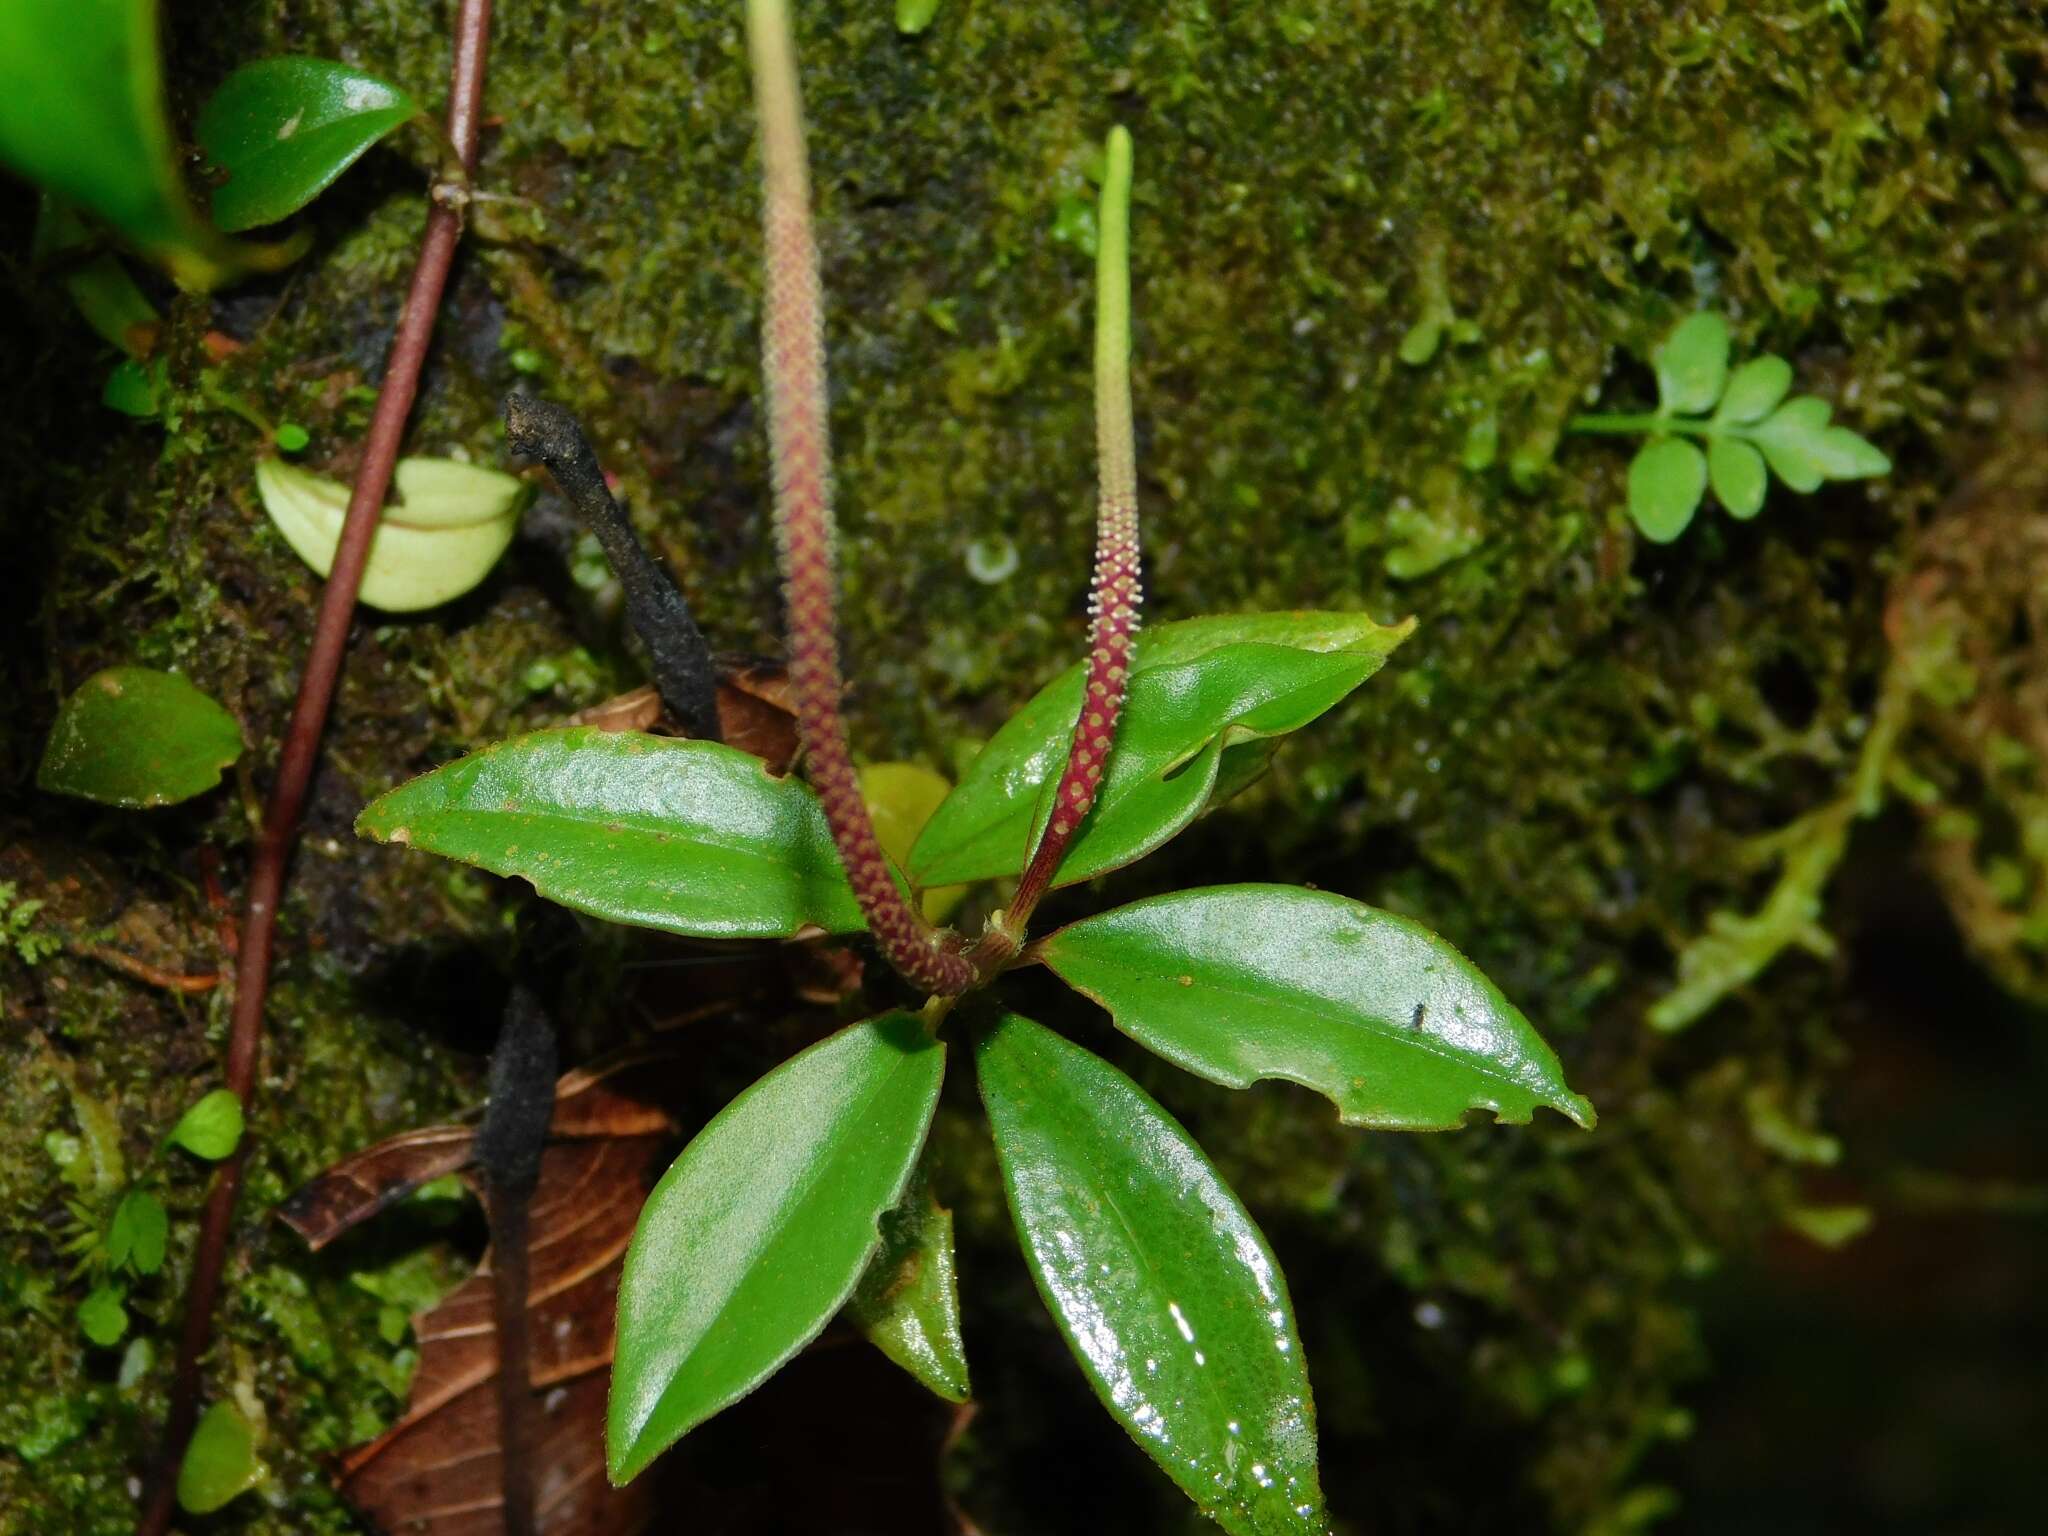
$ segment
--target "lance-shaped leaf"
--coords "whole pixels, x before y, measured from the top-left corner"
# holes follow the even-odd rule
[[[1009,1014],[977,1043],[976,1062],[1010,1203],[1035,1281],[1095,1391],[1119,1422],[1195,1502],[1235,1536],[1322,1536],[1326,1529],[1318,1478],[1313,1404],[1283,1275],[1260,1231],[1201,1151],[1158,1105],[1107,1063],[1029,1020]]]
[[[1144,856],[1187,826],[1214,795],[1226,749],[1237,743],[1279,736],[1310,723],[1376,672],[1414,624],[1383,626],[1355,614],[1294,612],[1206,618],[1158,626],[1141,633],[1119,735],[1093,811],[1063,859],[1054,884],[1074,883]],[[924,888],[1019,874],[1047,814],[1046,790],[1065,763],[1084,680],[1079,664],[1051,682],[1000,729],[920,834],[907,871]]]
[[[281,220],[310,202],[377,141],[418,114],[419,108],[405,92],[377,77],[335,61],[299,56],[258,60],[234,71],[203,107],[194,128],[205,156],[227,179],[212,192],[212,213],[219,228],[234,233]]]
[[[141,667],[116,667],[92,675],[61,705],[38,770],[37,783],[46,790],[129,808],[160,807],[189,799],[219,784],[222,771],[240,758],[244,747],[240,727],[234,716],[180,675]]]
[[[500,472],[452,460],[414,457],[398,461],[393,478],[397,503],[384,511],[371,544],[359,595],[362,603],[393,613],[430,608],[466,593],[481,582],[511,542],[531,490],[522,481]],[[331,570],[351,494],[349,486],[275,459],[264,459],[255,467],[259,494],[267,514],[298,555],[323,577]]]
[[[608,1470],[614,1483],[626,1483],[688,1430],[751,1391],[805,1345],[847,1301],[879,1242],[878,1219],[899,1201],[924,1141],[942,1081],[945,1051],[911,1014],[893,1013],[845,1029],[779,1066],[731,1102],[686,1147],[649,1197],[629,1248],[619,1290],[618,1327],[607,1435]]]
[[[723,744],[572,727],[517,737],[458,760],[386,793],[362,812],[356,830],[376,840],[410,845],[504,875],[525,877],[548,899],[603,919],[698,937],[785,937],[811,924],[828,932],[858,932],[863,922],[815,797],[802,782],[770,776],[759,759]]]
[[[884,1353],[939,1396],[953,1402],[965,1402],[971,1393],[961,1329],[954,1252],[952,1212],[938,1203],[922,1175],[915,1180],[898,1207],[881,1218],[882,1245],[865,1272],[847,1309],[848,1318]]]
[[[1042,957],[1061,977],[1109,1010],[1117,1027],[1179,1066],[1225,1086],[1243,1088],[1262,1078],[1291,1080],[1329,1096],[1347,1124],[1411,1130],[1454,1128],[1472,1108],[1490,1109],[1500,1121],[1527,1122],[1538,1105],[1548,1105],[1588,1128],[1595,1119],[1589,1102],[1569,1090],[1556,1057],[1515,1007],[1454,947],[1413,921],[1336,895],[1281,886],[1245,885],[1186,891],[1126,906],[1066,927],[1044,941]]]

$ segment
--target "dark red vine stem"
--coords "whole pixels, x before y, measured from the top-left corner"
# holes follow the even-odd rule
[[[302,810],[340,671],[370,543],[375,536],[462,227],[476,151],[492,11],[491,0],[462,0],[456,22],[447,131],[462,175],[435,185],[415,271],[396,329],[346,517],[320,606],[249,878],[225,1075],[227,1087],[248,1107],[255,1091],[277,914]],[[248,1137],[219,1167],[202,1216],[161,1451],[144,1496],[137,1536],[163,1536],[172,1519],[178,1470],[198,1416],[204,1356],[210,1344],[234,1212],[249,1145]]]
[[[811,783],[819,798],[854,892],[883,955],[905,978],[931,995],[954,996],[975,984],[978,972],[963,953],[946,945],[900,891],[876,838],[850,756],[840,703],[843,690],[836,626],[835,528],[830,498],[830,455],[819,261],[810,223],[810,187],[794,52],[784,0],[748,0],[748,27],[760,128],[766,282],[763,346],[778,544],[785,584],[791,679]]]

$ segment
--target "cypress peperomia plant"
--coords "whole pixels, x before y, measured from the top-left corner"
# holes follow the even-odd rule
[[[1328,1095],[1346,1124],[1389,1129],[1453,1128],[1475,1107],[1521,1123],[1544,1104],[1589,1127],[1594,1115],[1525,1018],[1458,951],[1414,922],[1332,894],[1259,884],[1179,892],[1101,913],[1028,943],[1027,925],[1042,894],[1140,859],[1259,772],[1280,743],[1370,678],[1409,630],[1338,612],[1204,618],[1139,630],[1139,548],[1128,368],[1130,137],[1111,131],[1101,192],[1096,353],[1101,500],[1089,655],[1003,725],[923,828],[900,870],[883,853],[855,779],[840,706],[821,303],[794,58],[784,0],[749,0],[748,21],[760,119],[767,268],[764,362],[793,687],[810,783],[772,777],[748,755],[719,743],[577,729],[537,732],[471,755],[381,797],[360,818],[363,832],[530,880],[543,895],[592,915],[698,937],[863,931],[924,1002],[845,1028],[771,1071],[710,1120],[646,1201],[621,1281],[608,1439],[610,1475],[620,1483],[785,1363],[844,1306],[881,1346],[946,1397],[967,1392],[947,1220],[916,1171],[947,1063],[946,1025],[964,1023],[1017,1229],[1040,1291],[1100,1398],[1170,1477],[1229,1532],[1324,1532],[1311,1389],[1281,1271],[1254,1221],[1180,1125],[1113,1066],[996,1000],[1009,970],[1041,964],[1107,1009],[1116,1027],[1183,1068],[1232,1088],[1282,1078]],[[974,941],[930,925],[922,895],[941,886],[1014,879],[1016,893]]]

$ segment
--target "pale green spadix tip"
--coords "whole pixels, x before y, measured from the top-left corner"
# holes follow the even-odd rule
[[[1131,136],[1124,127],[1112,127],[1105,142],[1105,165],[1098,210],[1098,256],[1097,355],[1098,387],[1112,370],[1120,375],[1127,369],[1130,347],[1129,235],[1133,153]]]

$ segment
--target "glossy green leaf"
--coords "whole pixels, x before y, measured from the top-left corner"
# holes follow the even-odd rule
[[[961,1331],[951,1211],[939,1204],[920,1174],[895,1209],[884,1215],[880,1224],[882,1244],[862,1276],[847,1310],[848,1318],[890,1358],[943,1399],[964,1403],[971,1393]]]
[[[1715,495],[1732,517],[1744,520],[1754,517],[1763,505],[1769,476],[1761,453],[1749,443],[1735,438],[1717,437],[1710,442],[1708,449],[1709,478]]]
[[[1130,1080],[1095,1056],[1027,1019],[1010,1014],[977,1042],[977,1069],[1012,1210],[1036,1284],[1094,1389],[1111,1413],[1184,1491],[1234,1536],[1322,1536],[1327,1529],[1318,1479],[1313,1404],[1283,1275],[1257,1226],[1187,1134]]]
[[[117,1283],[108,1282],[95,1287],[78,1306],[77,1313],[80,1330],[88,1341],[102,1348],[110,1347],[119,1342],[127,1331],[129,1319],[125,1306],[125,1289]]]
[[[847,1301],[879,1243],[878,1220],[899,1201],[923,1143],[942,1082],[945,1052],[914,1015],[895,1013],[845,1029],[779,1066],[732,1101],[689,1144],[650,1194],[627,1252],[618,1293],[618,1321],[607,1430],[608,1466],[613,1483],[627,1482],[688,1430],[749,1392],[811,1340]]]
[[[1724,319],[1715,312],[1701,311],[1680,322],[1652,354],[1661,408],[1666,413],[1695,414],[1710,410],[1721,396],[1726,376],[1730,332]]]
[[[266,1472],[257,1454],[257,1428],[232,1401],[211,1403],[201,1418],[186,1449],[177,1484],[177,1502],[187,1513],[204,1515],[219,1509],[261,1482]]]
[[[411,457],[398,462],[393,478],[397,501],[385,509],[371,546],[359,593],[361,603],[393,613],[434,607],[470,591],[484,579],[513,539],[531,488],[511,475],[453,460]],[[263,459],[256,466],[258,491],[268,516],[303,560],[324,578],[331,569],[351,494],[349,486],[276,459]]]
[[[1282,735],[1308,724],[1375,673],[1414,625],[1383,626],[1354,614],[1295,612],[1207,618],[1157,626],[1140,633],[1123,720],[1095,808],[1061,863],[1055,884],[1070,884],[1140,858],[1184,828],[1212,800],[1225,750],[1234,744]],[[998,731],[923,830],[907,871],[918,885],[928,887],[1018,874],[1049,809],[1040,802],[1065,761],[1083,684],[1078,664],[1046,686]]]
[[[211,789],[244,751],[240,727],[233,716],[180,675],[145,668],[116,667],[91,675],[60,707],[38,770],[37,783],[46,790],[129,808],[155,807],[178,803]]]
[[[303,246],[260,247],[227,240],[201,217],[185,195],[165,114],[154,0],[10,0],[0,7],[0,160],[54,195],[94,214],[167,266],[181,284],[202,290],[251,267],[273,268],[295,257]]]
[[[127,1266],[142,1275],[154,1274],[161,1266],[165,1256],[168,1232],[168,1216],[160,1201],[146,1191],[131,1190],[124,1196],[109,1225],[106,1242],[106,1255],[109,1266],[115,1268]]]
[[[816,797],[800,780],[772,777],[756,757],[721,744],[573,727],[517,737],[453,762],[383,795],[360,814],[357,832],[380,841],[404,844],[531,882],[542,896],[595,917],[697,937],[787,937],[811,925],[829,932],[857,932],[865,926]]]
[[[1498,1120],[1523,1123],[1543,1104],[1590,1128],[1595,1118],[1589,1102],[1569,1090],[1556,1057],[1519,1011],[1454,947],[1413,920],[1328,893],[1275,885],[1240,885],[1185,891],[1124,906],[1057,931],[1041,947],[1046,965],[1108,1010],[1121,1030],[1186,1070],[1235,1089],[1266,1078],[1297,1082],[1331,1098],[1346,1124],[1421,1131],[1456,1127],[1470,1109],[1489,1109]]]
[[[204,1159],[218,1161],[231,1155],[239,1143],[244,1126],[243,1110],[239,1099],[230,1089],[220,1088],[209,1092],[187,1109],[169,1133],[167,1140]]]
[[[1714,417],[1716,424],[1748,424],[1762,419],[1781,402],[1789,390],[1793,375],[1791,365],[1783,358],[1769,354],[1749,360],[1731,374]]]
[[[1827,477],[1828,455],[1821,444],[1831,416],[1831,407],[1825,401],[1813,396],[1800,396],[1786,402],[1766,420],[1750,430],[1750,438],[1760,447],[1774,472],[1788,487],[1803,494],[1816,490]]]
[[[196,124],[197,139],[208,160],[228,177],[212,194],[212,213],[220,229],[236,232],[279,221],[309,203],[377,141],[418,114],[419,107],[405,92],[377,77],[337,62],[307,56],[263,59],[236,69],[203,107]]]
[[[1682,439],[1666,437],[1652,440],[1636,453],[1628,471],[1628,511],[1644,537],[1658,543],[1672,542],[1687,528],[1703,497],[1708,477],[1706,458],[1696,446]]]

